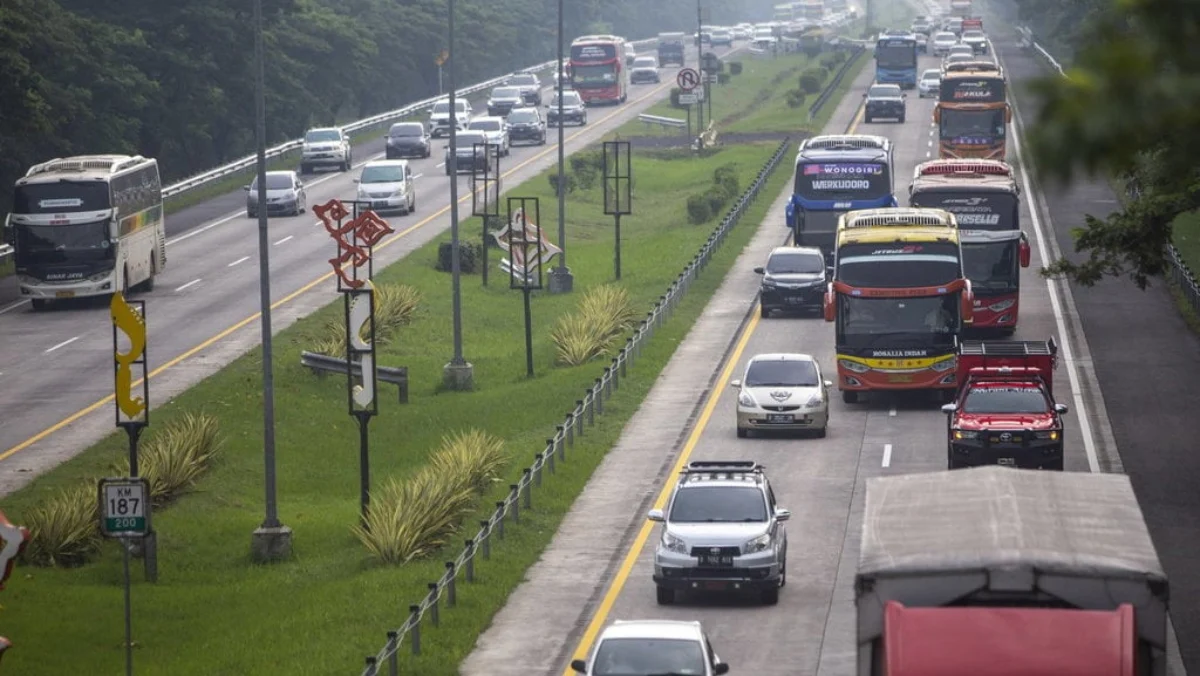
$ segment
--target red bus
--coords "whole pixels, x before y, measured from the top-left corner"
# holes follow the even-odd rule
[[[611,35],[590,35],[577,38],[571,43],[569,69],[572,88],[578,91],[585,104],[609,103],[617,105],[626,101],[629,87],[629,72],[625,63],[626,43],[624,38]]]

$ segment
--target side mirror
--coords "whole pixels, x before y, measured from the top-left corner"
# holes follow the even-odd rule
[[[1019,245],[1019,260],[1021,268],[1026,268],[1030,266],[1031,262],[1031,247],[1026,239],[1022,239]]]
[[[647,515],[648,520],[655,522],[665,522],[665,515],[663,509],[651,509]]]
[[[728,664],[721,662],[719,662],[713,665],[713,671],[716,676],[722,676],[728,673],[730,668]]]
[[[1012,112],[1011,108],[1006,108],[1005,114],[1006,123],[1011,123],[1012,121]]]
[[[587,666],[586,661],[582,659],[574,659],[570,664],[571,668],[576,672],[582,674],[586,674]]]
[[[361,179],[357,178],[351,180],[354,183],[360,183]]]
[[[740,389],[742,386],[742,381],[738,379],[730,380],[729,386],[736,389]]]
[[[251,188],[250,184],[243,187],[243,189],[244,191],[249,192]]]
[[[775,516],[776,520],[781,522],[786,521],[790,519],[791,514],[790,510],[785,509],[781,508],[775,508]]]
[[[935,123],[940,123],[941,111],[941,107],[935,107],[933,115],[933,119]]]
[[[1055,404],[1054,409],[1056,413],[1061,414],[1067,414],[1069,411],[1069,407],[1064,404]]]
[[[969,280],[966,287],[962,292],[960,296],[960,312],[963,324],[973,324],[974,299]]]
[[[823,383],[824,387],[829,388],[833,387],[834,383],[832,381],[828,380],[824,380]]]
[[[836,310],[834,294],[830,291],[826,291],[823,302],[823,314],[825,322],[833,322],[836,317]]]
[[[941,411],[945,414],[950,415],[954,413],[957,409],[957,405],[954,403],[949,403],[941,406]]]
[[[862,98],[866,99],[868,95],[865,91],[862,95]]]
[[[764,267],[759,266],[754,268],[754,272],[761,275],[766,273]]]

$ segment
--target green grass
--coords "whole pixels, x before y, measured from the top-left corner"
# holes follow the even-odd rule
[[[1189,268],[1196,274],[1200,269],[1200,212],[1189,212],[1176,218],[1172,226],[1172,242]]]
[[[320,379],[300,370],[298,357],[327,319],[342,311],[339,301],[277,336],[276,399],[280,518],[295,530],[294,560],[271,567],[253,566],[248,557],[250,534],[262,519],[260,357],[256,350],[155,411],[156,428],[185,412],[205,411],[219,417],[226,445],[209,475],[190,493],[155,517],[160,543],[160,583],[148,585],[135,574],[134,627],[139,672],[173,674],[350,673],[382,646],[385,630],[396,627],[457,551],[398,568],[373,565],[349,531],[357,518],[357,435],[345,408],[344,381],[336,377]],[[413,284],[425,294],[417,319],[380,350],[379,364],[410,367],[412,404],[397,406],[393,387],[381,386],[381,414],[371,425],[374,485],[418,470],[446,432],[475,426],[504,438],[512,455],[508,477],[482,504],[491,505],[517,477],[601,367],[554,368],[549,332],[556,317],[573,310],[582,290],[611,279],[612,220],[601,213],[598,190],[572,196],[567,245],[578,291],[568,296],[536,295],[533,306],[537,378],[525,379],[520,298],[495,271],[491,288],[481,288],[478,276],[466,276],[463,288],[466,357],[475,364],[477,392],[441,392],[441,370],[450,355],[449,279],[433,269],[438,239],[376,275],[379,281]],[[643,350],[641,359],[559,471],[534,493],[534,506],[477,567],[478,584],[459,583],[459,608],[442,608],[442,626],[423,625],[422,657],[405,657],[404,674],[451,674],[553,536],[560,520],[639,404],[766,213],[768,197],[751,210],[667,324]],[[110,543],[99,561],[77,570],[19,568],[4,593],[4,633],[16,643],[4,666],[20,674],[116,673],[123,659],[119,549]],[[635,161],[635,215],[624,218],[623,283],[639,307],[647,309],[710,234],[712,225],[686,226],[682,204],[689,194],[710,185],[713,168],[732,161],[746,184],[774,149],[771,144],[729,147],[706,159],[639,156]],[[5,500],[4,510],[16,523],[40,499],[85,477],[104,476],[125,445],[124,438],[116,434]],[[553,207],[545,174],[514,192],[542,198],[544,225],[551,226]],[[789,178],[786,169],[777,172],[763,195],[775,195]],[[463,528],[472,534],[486,507]],[[477,225],[466,223],[463,233],[478,233]]]
[[[14,273],[14,265],[12,256],[7,256],[0,260],[0,280]]]

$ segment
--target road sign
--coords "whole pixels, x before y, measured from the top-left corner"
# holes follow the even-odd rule
[[[449,52],[443,49],[435,58],[436,65],[441,66],[448,60],[449,56]]]
[[[720,71],[721,64],[718,56],[712,52],[708,52],[703,55],[702,70],[708,73],[716,73]]]
[[[706,77],[706,81],[710,84],[715,84],[719,83],[719,74],[711,74]]]
[[[106,478],[99,481],[100,519],[101,532],[105,537],[116,538],[134,538],[143,537],[150,529],[150,491],[148,482],[145,478],[134,477],[132,478]]]
[[[677,83],[682,91],[690,91],[696,88],[700,82],[700,75],[695,69],[689,68],[684,68],[677,74]]]
[[[694,93],[679,93],[678,100],[681,105],[690,105],[698,103],[698,96]]]

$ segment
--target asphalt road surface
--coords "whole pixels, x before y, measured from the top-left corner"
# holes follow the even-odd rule
[[[816,317],[759,319],[755,305],[759,277],[750,271],[786,238],[782,209],[791,190],[790,184],[775,202],[766,220],[661,378],[558,531],[555,540],[464,663],[461,673],[473,675],[562,674],[572,656],[584,656],[601,628],[618,619],[700,619],[732,673],[760,676],[849,675],[855,671],[855,621],[852,584],[857,563],[866,478],[945,469],[945,417],[926,396],[871,397],[866,404],[847,405],[834,395],[828,438],[735,438],[735,393],[728,380],[740,377],[748,359],[758,353],[805,352],[817,356],[830,380],[836,380],[832,326]],[[788,582],[777,606],[760,606],[754,599],[689,598],[671,606],[657,606],[651,574],[653,553],[661,528],[644,521],[645,510],[671,486],[676,466],[692,460],[753,460],[765,464],[781,507],[790,509]],[[1069,404],[1066,471],[1100,471],[1120,466],[1085,342],[1081,337],[1070,294],[1040,278],[1039,267],[1052,259],[1055,243],[1048,239],[1063,226],[1048,222],[1027,180],[1021,219],[1034,247],[1034,264],[1022,272],[1021,318],[1015,339],[1040,340],[1053,336],[1064,349],[1055,384],[1060,401]],[[859,102],[874,73],[869,66],[840,106],[825,133],[854,132],[889,136],[896,145],[896,191],[903,196],[915,165],[936,156],[931,100],[908,94],[908,123],[860,123]],[[937,66],[937,60],[923,56],[920,68]],[[717,372],[695,367],[700,364],[717,364]],[[1176,652],[1174,673],[1181,673]]]
[[[0,306],[0,412],[0,495],[15,490],[37,474],[75,455],[113,430],[111,325],[106,301],[92,299],[46,312],[33,312],[24,300]],[[163,403],[258,344],[259,280],[256,221],[245,217],[244,193],[240,190],[169,217],[168,264],[152,292],[131,297],[147,301],[149,366],[152,374],[150,398],[153,404]],[[330,237],[310,213],[295,217],[277,217],[270,220],[273,329],[277,331],[334,300],[336,291],[327,261],[336,251]],[[418,201],[415,215],[386,217],[396,232],[375,248],[376,266],[391,264],[449,228],[449,177],[444,174],[443,140],[435,143],[431,159],[413,160]],[[568,154],[595,142],[669,94],[678,69],[662,70],[662,84],[632,86],[625,105],[590,109],[587,126],[565,128]],[[356,170],[344,173],[319,173],[305,178],[309,206],[335,198],[353,199],[361,163],[382,157],[383,141],[377,140],[355,152]],[[551,142],[543,146],[517,146],[500,162],[506,190],[536,175],[556,162],[556,129],[551,128]],[[462,173],[458,178],[461,219],[470,215],[470,177]],[[553,90],[548,88],[543,95],[548,104]]]

